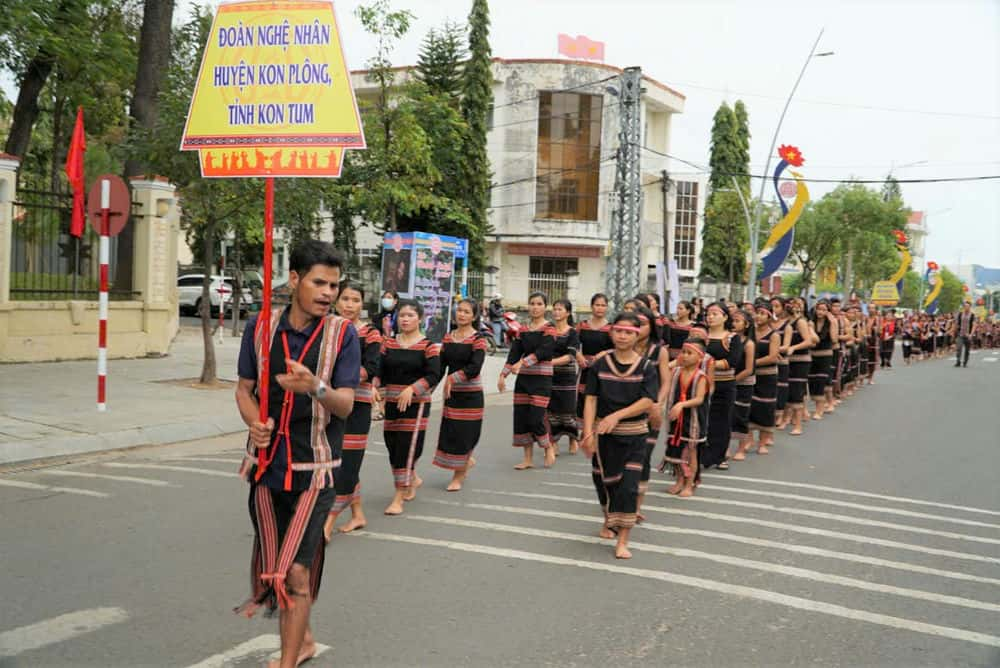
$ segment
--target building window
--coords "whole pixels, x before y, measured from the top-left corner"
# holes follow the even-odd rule
[[[698,182],[678,181],[675,208],[674,239],[674,256],[679,270],[686,270],[693,271],[695,267],[698,209]]]
[[[556,300],[568,298],[568,280],[567,275],[570,270],[577,271],[578,267],[578,258],[540,257],[532,256],[529,260],[529,293],[542,292],[548,297],[549,304]]]
[[[568,93],[540,92],[539,99],[536,210],[536,218],[597,221],[602,121],[602,96]]]

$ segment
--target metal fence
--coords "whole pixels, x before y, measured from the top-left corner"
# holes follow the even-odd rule
[[[474,271],[469,271],[467,275],[467,285],[468,295],[475,299],[481,303],[485,297],[484,292],[484,276],[482,272]]]
[[[98,253],[99,237],[88,223],[82,237],[78,238],[69,234],[72,211],[72,195],[67,192],[37,190],[19,187],[14,207],[12,234],[10,292],[12,300],[40,300],[97,299],[100,285],[100,267]],[[109,296],[111,300],[125,300],[133,298],[136,293],[128,290],[115,290],[117,238],[110,239]]]
[[[568,296],[568,281],[567,276],[563,275],[537,274],[530,274],[529,279],[529,294],[536,292],[542,292],[547,295],[549,304],[560,299],[566,299]]]

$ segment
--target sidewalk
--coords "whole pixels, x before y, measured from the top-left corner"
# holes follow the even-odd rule
[[[197,389],[179,381],[196,380],[200,374],[203,355],[200,329],[183,327],[166,357],[157,359],[109,360],[107,413],[98,413],[96,409],[96,361],[0,365],[0,465],[38,459],[69,456],[98,451],[148,445],[159,445],[243,432],[245,427],[237,411],[234,396],[239,339],[227,335],[224,343],[216,346],[218,377],[231,383],[219,389]],[[500,353],[487,359],[483,374],[486,394],[497,394],[496,385],[505,357]],[[440,386],[435,393],[435,401],[440,401]]]

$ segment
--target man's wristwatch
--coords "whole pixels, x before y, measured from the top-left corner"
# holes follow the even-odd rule
[[[308,393],[309,396],[316,399],[322,399],[326,395],[328,388],[325,382],[320,379],[316,388]]]

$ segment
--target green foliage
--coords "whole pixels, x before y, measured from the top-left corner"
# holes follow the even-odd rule
[[[462,87],[462,61],[466,56],[463,44],[464,32],[462,27],[453,23],[445,23],[441,28],[430,30],[425,37],[418,56],[415,75],[417,79],[423,83],[432,94],[457,99]]]
[[[709,197],[706,204],[701,257],[701,276],[732,283],[746,281],[746,257],[749,246],[749,234],[746,213],[735,188],[740,189],[748,206],[752,205],[749,190],[749,178],[735,175],[749,174],[749,133],[747,113],[743,102],[737,102],[736,112],[724,102],[718,109],[714,117],[711,139]]]
[[[920,309],[919,303],[923,279],[919,273],[911,269],[904,276],[902,293],[900,297],[899,307],[913,309]]]
[[[854,253],[856,277],[861,278],[862,285],[869,287],[877,280],[885,280],[898,265],[898,256],[890,233],[905,224],[906,214],[897,200],[885,202],[878,193],[859,184],[843,184],[817,201],[808,204],[795,228],[795,237],[792,252],[803,268],[803,280],[806,287],[811,286],[818,269],[836,266],[843,255],[849,251]],[[858,285],[844,286],[849,291]]]
[[[487,0],[474,0],[469,17],[469,59],[466,63],[463,72],[461,111],[468,127],[462,149],[463,156],[461,178],[466,191],[464,201],[471,217],[471,225],[475,232],[470,238],[470,264],[476,268],[482,268],[485,258],[485,237],[490,230],[487,212],[490,204],[490,182],[491,176],[487,147],[488,117],[493,105],[491,59],[491,48],[489,42],[489,9]]]
[[[881,193],[884,202],[890,202],[895,201],[902,203],[903,200],[901,188],[897,180],[889,173],[882,188]]]
[[[938,280],[943,281],[942,289],[938,299],[938,313],[943,313],[954,312],[958,310],[962,302],[965,295],[962,282],[958,277],[946,268],[942,267],[938,274]]]

